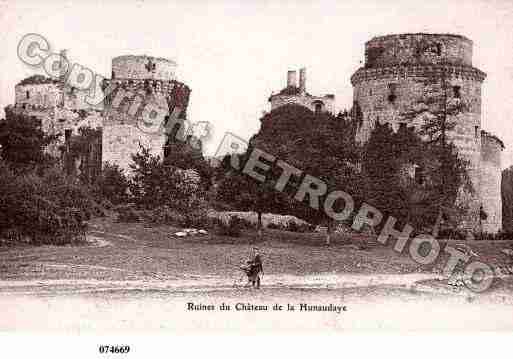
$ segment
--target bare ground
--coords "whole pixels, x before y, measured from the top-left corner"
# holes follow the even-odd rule
[[[443,253],[433,265],[423,267],[410,259],[407,248],[401,255],[391,249],[393,240],[388,247],[377,243],[373,237],[360,234],[336,234],[330,246],[325,246],[323,235],[312,233],[296,233],[273,230],[266,230],[260,240],[252,231],[248,231],[240,238],[225,237],[212,234],[181,238],[172,235],[180,229],[169,226],[148,226],[142,223],[116,223],[111,217],[92,221],[88,235],[88,243],[80,246],[33,246],[0,247],[0,291],[10,282],[27,282],[72,281],[103,283],[129,281],[134,284],[142,282],[165,283],[180,281],[199,283],[212,281],[229,285],[242,276],[237,266],[248,257],[251,246],[258,246],[263,253],[266,285],[290,281],[289,285],[308,284],[307,278],[322,278],[328,285],[340,275],[347,283],[351,277],[374,278],[374,284],[389,275],[409,275],[413,283],[421,279],[428,285],[439,288],[439,284],[428,280],[437,280],[449,256]],[[512,247],[511,241],[491,242],[465,241],[467,245],[478,255],[477,259],[495,267],[506,267],[511,264],[507,256],[501,253],[501,249]],[[506,277],[499,283],[509,289],[509,281]],[[425,275],[416,279],[415,273]]]

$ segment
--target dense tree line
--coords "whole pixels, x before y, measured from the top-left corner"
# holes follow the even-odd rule
[[[354,140],[358,122],[347,112],[334,116],[328,113],[316,114],[299,105],[287,105],[278,108],[261,117],[261,129],[251,140],[247,154],[238,155],[239,170],[230,165],[231,158],[226,157],[221,168],[224,174],[218,188],[218,199],[232,203],[235,208],[262,213],[266,212],[292,214],[313,224],[328,226],[328,235],[334,223],[333,218],[327,215],[321,206],[312,206],[307,195],[299,202],[295,196],[306,175],[316,177],[327,185],[326,195],[321,196],[319,202],[323,203],[328,193],[335,190],[344,191],[350,194],[357,208],[364,201],[376,207],[386,216],[395,216],[400,222],[413,224],[420,230],[432,230],[442,208],[451,210],[445,212],[446,223],[450,223],[452,218],[446,213],[458,213],[464,210],[456,201],[459,191],[463,188],[472,191],[466,172],[466,163],[458,157],[455,146],[447,142],[442,146],[436,141],[425,141],[411,128],[403,127],[395,132],[387,125],[377,124],[366,144],[362,146]],[[264,183],[259,183],[240,171],[254,147],[271,155],[278,161],[282,161],[302,172],[297,176],[292,176],[283,192],[277,193],[275,187],[282,170],[277,166],[272,166]],[[341,203],[335,203],[335,210],[344,208]]]

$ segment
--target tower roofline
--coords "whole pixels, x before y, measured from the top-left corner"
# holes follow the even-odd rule
[[[451,37],[459,39],[473,44],[473,41],[467,37],[462,35],[449,33],[426,33],[421,32],[417,33],[403,33],[383,35],[379,36],[375,36],[366,42],[365,45],[375,41],[380,41],[393,38],[409,37],[414,36],[422,36],[445,37]]]
[[[131,54],[129,55],[123,55],[117,56],[112,58],[112,61],[121,59],[134,58],[145,58],[152,59],[160,61],[167,62],[176,66],[177,65],[176,61],[166,58],[161,57],[157,57],[149,55],[144,54],[142,55],[135,55]]]

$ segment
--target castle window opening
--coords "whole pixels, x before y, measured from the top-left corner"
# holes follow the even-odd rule
[[[321,102],[315,102],[314,105],[314,113],[316,114],[320,114],[322,111],[323,107],[323,103]]]
[[[30,92],[28,91],[26,91],[26,99],[29,99],[30,97]]]
[[[415,165],[414,168],[414,177],[415,183],[419,185],[423,185],[424,183],[424,171],[422,167],[418,165]]]
[[[70,139],[71,139],[72,131],[71,129],[65,129],[65,142],[68,143],[69,143]]]
[[[399,130],[403,131],[406,130],[407,124],[405,122],[401,122],[399,125]]]
[[[475,126],[475,138],[478,138],[479,130],[479,126]]]
[[[388,86],[389,91],[388,100],[390,103],[394,103],[397,98],[396,90],[397,86],[398,85],[394,83],[390,83]]]
[[[439,57],[440,55],[441,57],[442,47],[441,43],[437,43],[436,46],[436,53]]]
[[[453,94],[455,98],[461,98],[461,86],[453,86]]]

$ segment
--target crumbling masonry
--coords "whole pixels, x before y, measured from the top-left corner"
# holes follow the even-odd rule
[[[354,91],[354,106],[361,108],[362,120],[357,137],[362,142],[367,141],[373,128],[377,122],[390,124],[396,130],[401,126],[412,126],[419,130],[431,114],[432,108],[430,101],[431,91],[437,87],[432,85],[441,84],[447,96],[447,102],[455,104],[462,103],[464,110],[454,115],[455,128],[448,134],[448,138],[457,146],[460,155],[469,162],[469,173],[475,193],[460,196],[469,209],[467,215],[461,219],[462,227],[471,231],[498,232],[502,226],[501,182],[501,155],[504,145],[498,138],[482,130],[481,109],[481,85],[487,74],[472,66],[472,41],[462,36],[447,34],[400,34],[376,37],[367,42],[365,46],[365,65],[357,70],[351,78]]]
[[[97,176],[104,162],[115,164],[128,171],[132,155],[140,151],[141,145],[149,149],[152,154],[163,157],[167,138],[167,134],[160,125],[169,119],[169,115],[177,106],[179,110],[176,116],[178,120],[185,119],[190,93],[190,88],[175,79],[176,63],[168,59],[145,56],[128,55],[116,57],[112,61],[112,78],[104,80],[102,86],[104,90],[110,87],[114,91],[107,91],[104,101],[95,107],[85,101],[90,91],[80,91],[66,84],[66,76],[64,72],[59,79],[53,79],[38,75],[27,78],[15,86],[15,105],[9,109],[39,118],[44,131],[50,134],[61,134],[60,141],[47,150],[59,157],[64,147],[63,162],[66,162],[66,141],[74,135],[78,135],[81,127],[99,129],[99,137],[92,143],[89,151],[78,160],[74,167],[90,171],[89,177]],[[80,163],[87,160],[87,167]],[[153,115],[157,121],[150,121]],[[157,113],[144,113],[150,111]],[[65,58],[65,53],[60,54]]]

